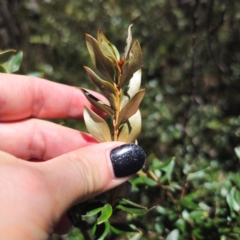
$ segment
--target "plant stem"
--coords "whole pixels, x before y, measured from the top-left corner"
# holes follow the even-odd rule
[[[117,86],[115,83],[116,94],[117,92],[116,96],[115,107],[115,115],[113,120],[114,132],[114,141],[117,141],[119,132],[119,121],[120,105],[120,98],[122,90],[120,88],[119,90]]]

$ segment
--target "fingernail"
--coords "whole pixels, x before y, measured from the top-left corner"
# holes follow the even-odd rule
[[[110,156],[112,163],[115,176],[119,178],[121,177],[125,177],[133,174],[139,171],[143,166],[145,162],[146,156],[145,152],[143,150],[140,146],[133,144],[125,144],[111,150],[110,155]]]

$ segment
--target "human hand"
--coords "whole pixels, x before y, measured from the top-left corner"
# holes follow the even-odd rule
[[[0,239],[47,239],[57,226],[58,232],[63,233],[72,226],[65,214],[70,207],[80,202],[102,193],[127,181],[130,175],[138,171],[145,162],[145,154],[141,148],[133,144],[123,145],[117,142],[98,143],[88,134],[36,118],[53,118],[62,119],[66,118],[81,119],[83,106],[87,105],[94,109],[78,89],[36,78],[16,75],[0,74]],[[104,101],[101,96],[96,93],[94,95]]]

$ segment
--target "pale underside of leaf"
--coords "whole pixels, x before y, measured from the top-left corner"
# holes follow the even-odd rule
[[[141,68],[134,73],[132,78],[130,79],[128,87],[126,89],[121,97],[120,105],[120,109],[122,109],[136,93],[139,91],[141,83],[141,75],[142,73]]]
[[[118,61],[119,59],[120,61],[120,56],[119,52],[115,46],[113,44],[112,46],[114,51]]]
[[[104,54],[108,57],[109,57],[115,62],[117,62],[117,57],[114,47],[111,43],[105,36],[101,30],[99,28],[97,38],[100,48]]]
[[[115,89],[112,83],[104,80],[102,79],[93,72],[90,68],[86,67],[84,67],[88,74],[93,84],[102,92],[105,97],[113,101],[115,101],[115,96],[116,94]]]
[[[106,122],[99,116],[86,106],[84,108],[84,120],[87,128],[89,132],[94,138],[100,142],[107,142],[112,141],[111,136],[110,130]]]
[[[141,130],[141,125],[142,125],[141,121],[141,117],[140,110],[138,110],[133,116],[128,119],[128,122],[124,124],[123,128],[122,128],[118,138],[118,141],[129,143],[134,142],[139,134],[140,134]]]
[[[131,99],[122,109],[120,112],[119,117],[119,122],[120,124],[126,122],[130,117],[136,113],[142,100],[145,93],[145,89],[141,89],[143,90],[138,91]]]
[[[127,82],[131,79],[135,71],[141,68],[142,60],[142,54],[140,45],[138,41],[135,41],[130,51],[129,58],[129,60],[124,63],[122,67],[122,74],[120,78],[120,87],[121,87]]]
[[[132,34],[131,29],[133,25],[134,24],[131,24],[128,29],[128,36],[126,40],[126,45],[124,50],[124,54],[125,60],[127,58],[128,54],[129,51],[131,46],[132,40]]]
[[[110,107],[102,102],[87,91],[85,89],[79,88],[91,104],[97,108],[98,109],[106,113],[111,116],[114,115],[114,110]]]
[[[86,35],[86,44],[91,58],[94,65],[98,70],[106,79],[110,81],[115,82],[115,78],[117,73],[117,68],[116,70],[113,62],[110,58],[103,54],[96,39],[89,35]]]

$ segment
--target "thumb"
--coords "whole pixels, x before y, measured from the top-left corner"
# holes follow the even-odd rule
[[[78,150],[60,156],[50,161],[45,162],[42,166],[44,169],[44,174],[47,180],[49,190],[54,199],[57,208],[57,211],[63,213],[71,206],[79,202],[83,201],[106,191],[119,185],[128,180],[130,176],[141,169],[145,161],[146,155],[142,148],[134,144],[124,144],[117,142],[106,142],[84,147]]]

